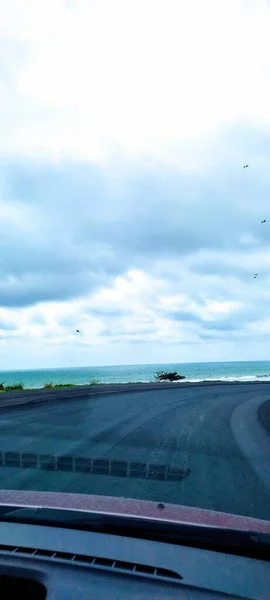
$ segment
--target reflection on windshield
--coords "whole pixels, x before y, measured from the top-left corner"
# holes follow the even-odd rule
[[[32,391],[10,395],[10,403],[23,395],[25,405],[0,408],[0,463],[1,487],[7,489],[65,492],[141,499],[164,503],[178,504],[265,519],[269,518],[270,495],[269,480],[269,436],[262,421],[261,410],[270,391],[270,384],[204,384],[198,385],[175,383],[150,390],[127,386],[121,393],[106,393],[104,388],[95,390],[81,398],[79,388],[73,398],[69,390],[67,399],[61,391],[58,399],[51,400],[50,389],[47,402],[43,393],[31,403]],[[264,410],[262,414],[266,425],[268,412]],[[6,404],[8,392],[2,395]]]
[[[188,506],[270,520],[270,363],[269,359],[270,243],[270,178],[269,161],[270,97],[269,72],[270,40],[270,1],[244,2],[141,0],[80,0],[24,2],[2,0],[0,31],[0,103],[0,486],[8,490],[33,490],[121,497]]]
[[[23,469],[37,469],[53,471],[64,471],[109,475],[120,477],[126,477],[164,481],[180,481],[189,475],[190,469],[171,467],[165,464],[155,464],[132,461],[127,461],[103,459],[95,459],[77,456],[63,456],[43,454],[11,452],[1,452],[0,457],[0,466],[7,467],[19,467]]]

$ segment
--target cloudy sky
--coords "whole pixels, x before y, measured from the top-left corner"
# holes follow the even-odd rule
[[[0,369],[63,366],[258,359],[270,359],[270,0],[85,0],[0,0]]]

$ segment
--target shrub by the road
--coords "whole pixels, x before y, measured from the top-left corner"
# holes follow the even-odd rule
[[[76,384],[70,383],[58,383],[48,382],[44,384],[43,388],[46,389],[54,389],[76,387]],[[90,380],[88,385],[98,385],[100,382],[96,379],[94,378]]]
[[[0,385],[0,391],[22,391],[24,390],[24,386],[23,383],[19,383],[11,385],[4,385],[4,382],[1,382]]]
[[[173,372],[159,371],[158,373],[157,371],[155,378],[157,382],[167,381],[171,382],[178,381],[185,379],[185,376],[181,375],[180,376],[177,372]]]
[[[91,386],[95,385],[99,385],[100,382],[98,382],[100,381],[94,378],[93,378],[89,381],[89,385]]]
[[[75,384],[69,383],[58,383],[48,382],[44,384],[43,388],[48,389],[56,389],[70,387],[75,387]]]

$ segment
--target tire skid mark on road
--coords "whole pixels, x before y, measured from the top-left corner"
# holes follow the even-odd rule
[[[134,461],[138,452],[145,463],[184,464],[191,469],[190,476],[179,482],[143,480],[95,474],[83,477],[76,473],[49,472],[42,479],[42,472],[37,476],[37,471],[29,469],[22,474],[13,469],[9,470],[9,489],[46,489],[87,493],[103,493],[116,496],[123,495],[210,508],[265,518],[269,498],[259,484],[240,451],[234,451],[235,444],[230,427],[230,416],[234,407],[256,393],[250,384],[236,390],[229,386],[197,388],[197,395],[193,388],[166,390],[162,396],[153,394],[150,402],[144,391],[129,398],[111,405],[112,398],[98,398],[93,412],[89,401],[81,401],[76,416],[75,403],[69,413],[64,403],[43,420],[44,412],[39,412],[37,405],[31,408],[31,422],[35,428],[39,418],[51,436],[45,440],[44,429],[35,441],[31,440],[31,450],[46,452],[46,445],[50,452],[54,452],[54,446],[62,449],[61,453],[88,456],[94,451],[93,458],[103,457],[129,460],[129,453]],[[24,430],[19,420],[23,413],[26,426],[29,412],[24,407],[18,416],[16,445],[19,451],[19,432]],[[68,429],[76,432],[77,440],[59,439],[66,428],[62,425],[69,421]],[[104,427],[100,440],[97,444],[92,434],[96,427]],[[30,449],[25,437],[21,436],[25,451]],[[100,419],[107,407],[111,406],[102,424]],[[5,417],[5,429],[9,425]],[[82,426],[76,426],[83,419]],[[112,425],[112,420],[119,422]],[[5,449],[9,449],[5,442]]]
[[[148,453],[147,459],[148,463],[162,463],[169,464],[171,467],[176,466],[180,467],[185,471],[189,473],[190,469],[188,465],[188,452],[184,445],[180,448],[180,444],[175,448],[173,453],[168,453],[168,445],[166,436],[160,439],[160,434],[162,429],[160,419],[164,420],[165,415],[167,415],[188,404],[189,408],[190,408],[191,403],[197,405],[200,400],[205,399],[204,394],[195,396],[190,395],[190,398],[184,398],[174,400],[166,403],[166,406],[159,410],[159,414],[145,419],[144,422],[132,428],[132,431],[118,440],[106,454],[106,456],[110,456],[114,455],[117,448],[127,447],[133,447],[130,438],[134,439],[134,435],[138,436],[141,431],[146,429],[147,435],[149,436],[148,426],[151,424],[151,430],[155,426],[155,422],[159,426],[155,428],[159,431],[159,437],[158,448],[156,447]],[[139,494],[139,489],[143,487],[143,482],[138,482],[136,488],[136,493]],[[183,482],[181,481],[180,485],[176,484],[180,488]],[[146,492],[150,494],[150,487]],[[145,447],[143,447],[144,456],[145,454]],[[212,403],[212,397],[209,401]],[[131,492],[134,493],[134,488]]]
[[[169,413],[177,406],[186,404],[187,400],[198,402],[198,395],[195,399],[189,394],[190,398],[181,399],[167,400],[166,405],[167,406],[155,407],[155,414],[149,417],[149,412],[146,413],[143,419],[143,422],[132,426],[131,430],[120,438],[118,437],[117,442],[112,443],[104,453],[104,442],[109,443],[105,433],[105,439],[101,442],[102,438],[99,438],[100,447],[100,453],[98,447],[94,445],[95,457],[108,457],[112,458],[115,455],[118,448],[122,451],[122,447],[131,435],[137,434],[144,426],[154,422],[154,420],[158,418],[164,417],[164,414]],[[151,484],[153,488],[153,483],[151,480],[147,480],[147,489],[144,481],[135,479],[130,482],[130,492],[133,497],[148,497],[151,492]],[[156,461],[151,452],[147,456],[147,463],[157,462]],[[119,423],[119,429],[121,430],[122,423]],[[136,460],[135,455],[132,460]],[[156,414],[157,410],[158,414]],[[133,451],[134,453],[134,446]]]
[[[184,453],[185,459],[184,464],[184,468],[190,468],[191,441],[191,438],[201,425],[201,421],[198,418],[194,425],[194,414],[191,413],[190,416],[191,423],[187,422],[182,431],[181,436],[179,436],[176,451],[177,454],[180,450],[180,446],[182,446],[182,452]],[[205,414],[210,414],[212,410],[212,401],[211,405],[208,410],[209,411],[205,410]],[[194,410],[196,413],[198,410],[198,406],[195,405]],[[211,401],[214,399],[212,395]]]
[[[129,432],[119,438],[119,435],[116,442],[112,443],[111,450],[108,450],[107,453],[119,446],[125,446],[125,442],[128,441],[131,436],[137,435],[142,428],[147,427],[151,422],[151,427],[153,427],[153,421],[164,417],[171,412],[181,405],[186,405],[186,399],[182,400],[177,399],[166,403],[166,406],[160,407],[156,409],[154,414],[149,417],[147,412],[145,417],[143,418],[143,422],[132,426]],[[197,401],[198,397],[192,399]],[[102,441],[103,436],[98,440]],[[127,445],[132,447],[132,444],[127,444]]]

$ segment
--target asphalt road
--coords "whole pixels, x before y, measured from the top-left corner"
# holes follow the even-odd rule
[[[270,455],[270,437],[259,423],[257,417],[258,398],[264,403],[270,396],[270,385],[249,384],[237,385],[224,385],[187,387],[117,394],[30,405],[0,409],[0,488],[5,489],[23,489],[100,494],[138,498],[189,505],[270,520],[270,490],[262,470],[255,468],[261,451]]]

